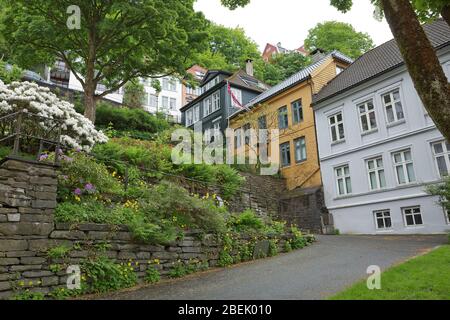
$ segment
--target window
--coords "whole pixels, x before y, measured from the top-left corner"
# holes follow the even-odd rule
[[[150,101],[149,105],[150,107],[157,108],[158,106],[158,97],[156,95],[150,94]]]
[[[409,227],[412,226],[418,226],[423,225],[423,221],[420,207],[414,207],[410,208],[404,208],[403,211],[405,225]]]
[[[450,224],[450,210],[445,210],[447,221],[448,224]]]
[[[281,163],[282,167],[287,167],[291,165],[290,147],[290,143],[288,142],[280,145],[280,153]]]
[[[202,93],[206,92],[207,91],[216,85],[220,82],[220,78],[218,77],[216,77],[214,78],[203,86],[202,89]]]
[[[170,79],[172,80],[169,80],[169,90],[175,92],[177,91],[177,84],[175,80],[174,79]]]
[[[299,163],[307,160],[307,153],[306,142],[305,137],[304,137],[294,140],[296,162]]]
[[[287,106],[284,106],[278,110],[278,117],[279,125],[279,129],[284,129],[288,128],[288,113]]]
[[[433,143],[432,145],[432,149],[433,153],[437,166],[440,176],[443,177],[448,176],[450,172],[450,143],[446,143],[445,141],[439,141],[441,142]]]
[[[141,102],[143,106],[149,106],[149,93],[145,92],[142,97],[142,101]]]
[[[265,129],[267,129],[267,120],[266,116],[262,116],[258,118],[258,128],[262,130]]]
[[[379,230],[391,229],[392,227],[392,222],[390,212],[389,210],[385,210],[383,211],[376,211],[374,212],[376,224],[376,228]]]
[[[235,130],[235,146],[236,148],[240,148],[242,145],[242,128],[239,128]]]
[[[220,109],[220,92],[218,91],[212,95],[212,112],[215,112]]]
[[[193,123],[193,110],[191,109],[186,112],[186,126],[188,127],[192,125]]]
[[[394,163],[397,179],[397,183],[400,185],[408,184],[416,181],[413,163],[411,151],[412,150],[408,149],[400,152],[393,153],[393,157]]]
[[[385,188],[386,186],[385,174],[382,156],[377,158],[367,160],[367,167],[370,186],[371,191],[372,190],[377,190]]]
[[[204,110],[205,116],[206,116],[210,115],[213,111],[212,106],[212,96],[210,96],[204,100]]]
[[[199,106],[198,104],[193,107],[193,123],[198,123],[196,122],[200,121],[200,104]]]
[[[244,136],[245,144],[248,145],[250,144],[250,137],[251,133],[250,131],[251,127],[249,123],[248,123],[243,126],[244,134]]]
[[[292,108],[293,118],[293,123],[296,124],[301,123],[299,122],[303,121],[303,113],[302,104],[301,100],[297,100],[299,101],[296,101],[291,104]]]
[[[400,97],[400,93],[399,89],[398,89],[383,95],[382,98],[383,103],[385,108],[387,119],[388,124],[394,123],[398,121],[400,121],[404,119],[404,115],[403,108]]]
[[[168,89],[169,91],[169,80],[167,78],[163,78],[162,81],[162,89],[167,91]]]
[[[176,103],[177,105],[177,99],[175,98],[170,98],[170,110],[176,110],[177,108]]]
[[[214,120],[213,124],[212,129],[208,130],[209,131],[207,143],[213,142],[217,139],[216,138],[218,134],[219,136],[221,127],[220,122],[221,118],[217,118],[219,119]]]
[[[231,90],[233,94],[241,105],[242,105],[242,91],[238,89],[234,88],[231,88]],[[241,106],[232,99],[231,98],[231,103],[232,107],[237,108],[241,108]]]
[[[343,117],[341,112],[329,117],[329,122],[331,134],[332,142],[339,142],[344,140],[345,138],[344,126],[343,121]]]
[[[375,110],[374,105],[372,100],[371,100],[357,106],[358,108],[360,120],[361,128],[363,133],[369,132],[374,130],[377,129],[377,126]]]
[[[350,175],[349,167],[350,166],[347,165],[336,168],[335,169],[336,179],[337,185],[338,195],[342,196],[344,195],[351,194],[352,192],[351,180]]]
[[[162,99],[162,107],[167,109],[169,106],[169,97],[163,96]]]

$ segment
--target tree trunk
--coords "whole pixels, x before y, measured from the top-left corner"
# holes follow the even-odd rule
[[[442,10],[441,12],[441,16],[442,16],[449,26],[450,26],[450,5],[445,5]]]
[[[93,26],[89,29],[88,36],[88,46],[89,46],[87,59],[85,63],[86,63],[86,74],[84,86],[85,106],[85,110],[84,115],[89,119],[95,124],[96,108],[96,99],[95,95],[97,86],[97,81],[95,81],[96,71],[95,73],[96,50],[96,43],[95,22],[92,22]]]
[[[381,0],[382,5],[385,15],[405,62],[418,94],[430,116],[443,135],[450,141],[450,85],[441,65],[438,59],[435,51],[427,37],[417,17],[409,0]]]

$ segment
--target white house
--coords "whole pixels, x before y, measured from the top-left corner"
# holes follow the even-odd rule
[[[450,232],[450,212],[446,212],[435,197],[428,194],[426,190],[427,186],[437,183],[450,173],[450,144],[446,142],[423,107],[394,39],[365,54],[333,80],[315,97],[314,104],[321,168],[327,206],[334,219],[335,228],[346,234],[423,234]],[[424,27],[448,76],[450,80],[450,28],[442,19]]]
[[[145,93],[145,97],[143,102],[143,106],[146,111],[153,113],[161,112],[167,115],[175,122],[180,123],[181,121],[181,110],[183,101],[182,92],[182,84],[180,80],[169,77],[164,77],[159,79],[162,91],[157,95],[156,90],[151,85],[151,79],[140,79],[141,83],[144,85]],[[105,99],[113,101],[120,104],[123,102],[124,94],[124,88],[122,87],[116,92],[106,95]],[[68,87],[70,89],[79,91],[83,91],[81,84],[76,78],[72,72],[70,72]],[[106,87],[99,85],[97,88],[98,92],[102,92],[106,90]]]

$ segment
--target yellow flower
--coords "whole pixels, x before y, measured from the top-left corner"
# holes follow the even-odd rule
[[[112,174],[113,178],[114,177],[118,174],[117,173],[115,170]]]
[[[160,264],[160,260],[158,259],[154,259],[154,263],[155,263],[159,265]]]

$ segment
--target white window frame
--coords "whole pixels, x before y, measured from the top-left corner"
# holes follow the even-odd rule
[[[390,210],[378,210],[373,212],[375,223],[376,230],[381,231],[383,231],[392,230],[393,228],[392,218]],[[379,219],[382,219],[384,227],[382,228],[379,227],[378,222]],[[386,219],[389,219],[390,221],[390,227],[386,227]],[[378,214],[382,214],[382,217],[378,217]]]
[[[294,150],[295,160],[297,164],[305,162],[307,159],[307,150],[306,137],[301,137],[294,140]],[[300,147],[299,150],[300,160],[298,157],[298,151],[297,147],[299,146]],[[304,150],[304,155],[303,153]],[[303,140],[303,144],[302,142]]]
[[[344,196],[349,195],[353,193],[351,178],[350,168],[349,164],[345,164],[334,168],[334,172],[336,184],[336,189],[338,197],[339,196]],[[343,189],[344,193],[341,193],[340,190],[339,183],[342,179],[343,185]],[[344,173],[346,168],[348,169],[348,174]],[[350,191],[347,184],[347,183],[347,181],[349,181]],[[343,172],[340,176],[339,172]]]
[[[161,103],[162,108],[166,108],[169,109],[169,102],[170,100],[168,96],[162,96],[162,102],[161,100],[162,105]],[[167,104],[165,103],[166,101],[167,103]]]
[[[420,206],[414,206],[412,207],[408,207],[402,208],[402,213],[405,227],[410,228],[419,227],[424,226],[424,222],[423,217]],[[410,214],[413,218],[414,224],[412,225],[408,225],[407,220],[407,216],[410,216]],[[416,223],[416,215],[420,215],[422,223],[420,224]],[[415,210],[419,209],[419,213],[414,213],[414,209]],[[407,211],[411,211],[411,213],[407,213]]]
[[[193,122],[194,124],[200,121],[201,120],[200,111],[200,105],[198,104],[193,107]]]
[[[212,115],[212,107],[213,109],[212,102],[212,96],[208,96],[203,102],[204,106],[204,117],[209,116],[211,113]]]
[[[345,131],[343,113],[344,112],[340,111],[330,116],[328,116],[328,125],[330,129],[330,136],[332,144],[340,143],[345,141]],[[342,126],[343,137],[340,136],[339,126]],[[333,139],[333,131],[336,131],[336,140]],[[338,121],[338,116],[340,115],[341,117],[341,121]],[[331,120],[334,119],[334,123],[332,125]]]
[[[361,130],[363,134],[372,132],[378,130],[378,124],[376,115],[375,106],[373,99],[371,99],[361,103],[357,104],[357,108]],[[375,121],[375,125],[373,127],[370,121],[370,115],[373,114],[374,116]],[[367,121],[368,129],[366,130],[364,129],[363,120],[364,119]],[[369,104],[373,105],[372,106],[372,110],[369,110]],[[361,107],[364,107],[364,111],[362,113],[361,111]]]
[[[406,185],[414,183],[417,181],[416,173],[415,171],[413,157],[412,150],[413,149],[410,148],[401,150],[393,152],[392,153],[392,159],[394,166],[394,171],[396,176],[396,180],[398,185]],[[398,167],[402,167],[402,169],[405,179],[405,183],[401,183],[399,177],[397,169]],[[407,169],[409,164],[411,164],[413,172],[414,178],[412,180],[410,176],[409,177],[408,169]],[[401,158],[401,162],[396,162],[395,157],[396,154],[400,154]],[[410,161],[406,159],[405,155],[408,151],[409,152],[411,157]]]
[[[450,143],[446,143],[445,139],[440,141],[432,142],[431,144],[432,152],[437,171],[440,177],[446,177],[450,175],[450,148],[447,147],[450,146]],[[440,157],[444,157],[445,162],[447,170],[447,174],[446,175],[442,175],[440,171],[437,159]],[[435,145],[439,145],[437,144],[441,144],[443,152],[441,153],[436,153],[435,149]]]
[[[402,101],[400,88],[396,88],[385,93],[381,94],[381,98],[386,118],[387,125],[391,125],[405,121],[405,111],[403,101]],[[387,111],[388,107],[392,107],[393,115],[394,115],[394,119],[393,121],[389,121],[389,117]],[[396,107],[396,102],[399,102],[401,107],[401,112],[403,116],[402,118],[398,118],[398,111]],[[397,92],[398,91],[399,100],[394,100],[394,93]],[[390,97],[390,102],[386,103],[384,98],[389,95]]]
[[[194,124],[193,119],[193,110],[192,108],[186,111],[186,127],[189,127]]]
[[[369,189],[372,191],[381,190],[386,188],[387,186],[385,171],[384,166],[384,160],[382,156],[378,156],[366,160],[366,168],[368,177]],[[372,185],[371,174],[372,173],[374,173],[376,178],[376,186],[374,189]],[[381,176],[385,177],[384,178],[384,186],[382,186],[382,181]],[[370,168],[370,165],[371,161],[374,165],[373,168]],[[377,165],[379,160],[381,160],[381,166]]]
[[[177,99],[175,98],[169,98],[169,109],[173,111],[177,110]]]
[[[220,110],[221,106],[220,101],[220,91],[216,91],[216,92],[212,94],[212,113],[216,112],[216,111]]]

